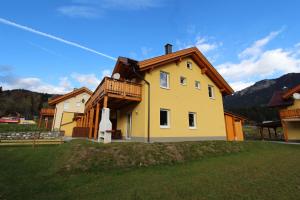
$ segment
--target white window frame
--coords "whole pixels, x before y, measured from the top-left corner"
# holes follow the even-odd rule
[[[186,65],[188,69],[192,70],[192,62],[188,61],[187,60],[187,65]]]
[[[164,71],[160,71],[159,82],[160,80],[160,88],[166,89],[170,89],[170,82],[169,84],[170,78],[170,74],[169,73]],[[162,86],[161,81],[161,73],[165,73],[167,76],[167,86],[165,87],[166,86]]]
[[[180,76],[180,84],[184,86],[188,85],[187,84],[187,78],[183,76]],[[182,77],[184,81],[183,80],[183,84],[181,81]]]
[[[215,95],[214,86],[212,85],[208,85],[208,95],[210,99],[215,99]],[[209,88],[211,88],[211,92],[212,96],[209,95]]]
[[[189,129],[197,129],[197,113],[195,112],[188,112],[188,121]],[[190,126],[189,121],[189,117],[191,113],[194,117],[193,119],[194,121],[194,126]]]
[[[200,81],[196,80],[195,81],[195,88],[199,90],[201,89],[201,85]],[[197,85],[198,83],[198,87]]]
[[[168,109],[160,108],[160,111],[166,111],[167,113],[167,125],[161,125],[160,123],[160,128],[170,128],[170,110]],[[159,116],[159,123],[160,121],[160,117],[162,116]]]

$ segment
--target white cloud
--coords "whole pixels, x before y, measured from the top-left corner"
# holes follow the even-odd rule
[[[109,76],[111,75],[111,71],[107,69],[103,70],[102,69],[101,75],[98,79],[95,74],[91,73],[92,74],[85,74],[73,73],[72,72],[71,77],[78,82],[83,86],[90,87],[88,88],[94,89],[99,85],[101,81],[105,76]]]
[[[99,10],[95,9],[95,8],[90,6],[76,5],[72,5],[68,6],[64,6],[60,7],[57,9],[60,13],[69,17],[76,18],[97,18],[101,15]]]
[[[63,94],[71,91],[72,89],[71,85],[66,78],[62,78],[57,86],[43,82],[41,79],[34,77],[30,77],[20,78],[9,75],[5,76],[0,76],[0,84],[4,87],[2,88],[6,90],[17,89],[24,89],[38,92],[54,94]]]
[[[206,53],[210,51],[215,50],[219,45],[220,44],[214,43],[209,43],[206,38],[200,37],[198,37],[197,36],[195,45],[201,52]]]
[[[218,47],[222,46],[222,43],[218,43],[210,40],[212,40],[212,39],[208,37],[197,36],[193,42],[182,42],[181,40],[177,40],[176,43],[179,48],[179,49],[183,49],[193,47],[195,46],[196,47],[203,53],[205,54],[212,51],[217,49]]]
[[[231,82],[230,85],[235,91],[238,91],[250,86],[254,84],[254,82],[247,82],[239,81],[237,82]]]
[[[97,18],[103,16],[106,10],[141,10],[145,9],[158,7],[162,6],[165,0],[72,0],[69,5],[65,5],[58,8],[57,10],[59,13],[72,18],[89,18],[87,19]]]
[[[73,73],[72,72],[71,77],[74,79],[78,82],[82,84],[84,86],[88,86],[97,87],[97,86],[100,82],[101,80],[97,78],[95,74],[85,74]]]
[[[254,42],[251,46],[247,48],[239,54],[240,59],[241,58],[250,57],[254,57],[259,56],[262,52],[263,47],[267,44],[279,34],[283,31],[281,30],[273,32],[272,32],[267,36]]]
[[[255,41],[251,46],[247,48],[239,54],[240,61],[236,63],[228,62],[221,64],[216,67],[221,74],[228,80],[233,83],[233,87],[238,90],[242,89],[247,86],[251,83],[275,74],[280,74],[294,72],[300,72],[300,46],[296,45],[292,49],[274,48],[276,49],[263,50],[263,47],[266,45],[280,33],[280,31],[272,32],[266,37],[262,39]]]
[[[118,9],[137,10],[156,7],[162,6],[163,2],[162,0],[102,0],[102,4],[103,8]]]

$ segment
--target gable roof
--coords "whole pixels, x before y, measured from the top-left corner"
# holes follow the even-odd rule
[[[283,94],[285,94],[285,91],[275,91],[273,94],[272,98],[271,99],[268,104],[268,107],[273,107],[288,106],[293,104],[293,100],[289,99],[285,99],[283,98]]]
[[[300,92],[300,84],[290,89],[281,96],[285,99],[291,98],[290,97],[295,93]]]
[[[181,50],[168,54],[148,59],[138,62],[139,70],[142,71],[155,68],[173,62],[180,62],[183,58],[190,57],[199,65],[203,73],[205,73],[220,89],[222,93],[228,94],[232,94],[234,91],[224,79],[217,71],[212,65],[199,50],[195,47],[185,49]]]
[[[89,89],[85,87],[81,87],[81,88],[73,90],[73,91],[64,95],[53,98],[48,100],[48,104],[50,105],[54,105],[63,101],[70,98],[77,96],[78,94],[85,93],[83,92],[90,94],[88,95],[92,95],[92,93]]]

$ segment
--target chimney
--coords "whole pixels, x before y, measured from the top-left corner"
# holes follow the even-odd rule
[[[169,54],[172,53],[172,45],[168,43],[165,45],[165,54]]]

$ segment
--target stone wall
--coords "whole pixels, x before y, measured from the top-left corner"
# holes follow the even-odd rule
[[[7,133],[0,133],[0,140],[14,140],[31,139],[55,139],[63,136],[64,135],[60,132],[9,132]]]

